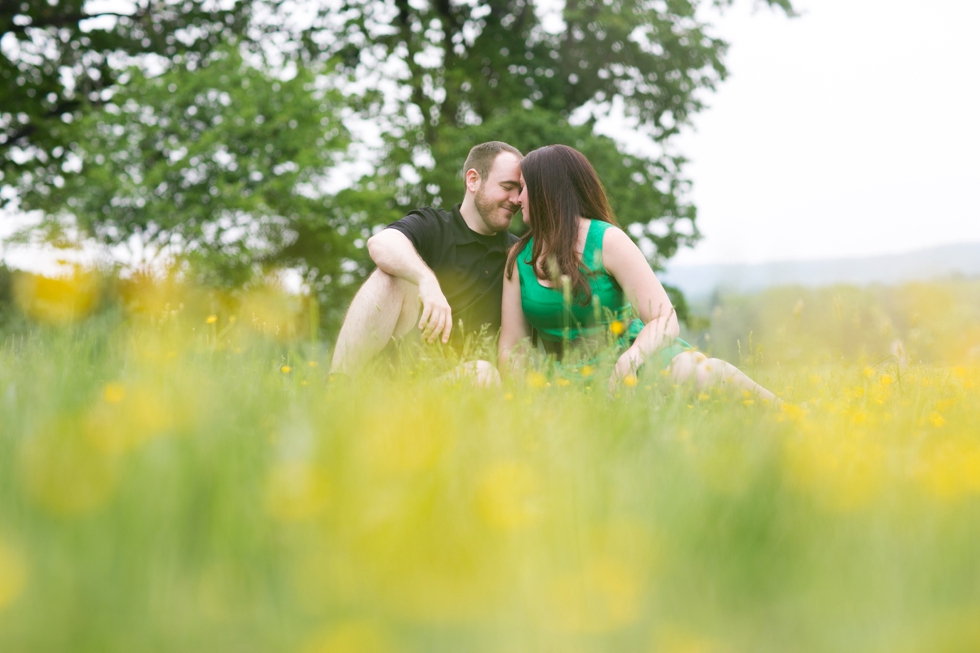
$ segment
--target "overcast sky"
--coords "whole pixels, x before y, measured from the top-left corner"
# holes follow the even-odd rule
[[[694,250],[682,251],[673,264],[755,262],[893,253],[939,244],[980,241],[980,40],[975,33],[980,21],[980,0],[798,0],[803,16],[791,19],[776,11],[754,7],[753,0],[738,0],[721,18],[711,13],[716,33],[731,43],[727,63],[731,74],[716,93],[707,97],[710,108],[695,117],[695,129],[682,134],[675,148],[691,160],[686,171],[694,183],[692,198],[699,210],[698,222],[704,238]],[[6,250],[7,261],[19,267],[33,267],[38,253]]]
[[[980,0],[802,0],[803,16],[791,19],[765,8],[753,12],[752,1],[739,0],[715,23],[717,33],[732,44],[727,61],[731,76],[709,100],[711,108],[695,117],[696,130],[685,133],[676,145],[687,156],[703,242],[675,257],[674,264],[771,261],[890,253],[955,242],[980,242],[980,40],[975,33],[980,21]]]

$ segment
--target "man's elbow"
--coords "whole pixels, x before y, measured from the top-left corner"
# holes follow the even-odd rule
[[[384,258],[385,246],[386,239],[383,235],[383,231],[368,238],[366,245],[369,256],[377,265],[380,260]]]

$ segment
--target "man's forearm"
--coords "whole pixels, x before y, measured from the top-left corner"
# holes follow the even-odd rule
[[[416,285],[420,285],[426,281],[432,281],[436,279],[434,273],[424,262],[408,238],[400,232],[393,229],[385,229],[369,239],[367,244],[369,254],[378,268],[389,275],[404,279]]]

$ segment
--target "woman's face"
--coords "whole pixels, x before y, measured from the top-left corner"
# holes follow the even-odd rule
[[[527,192],[527,187],[522,173],[520,179],[521,191],[519,197],[519,203],[522,209],[522,220],[526,225],[530,226]]]

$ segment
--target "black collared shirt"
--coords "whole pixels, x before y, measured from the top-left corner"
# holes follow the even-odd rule
[[[485,236],[472,231],[465,222],[459,211],[461,205],[457,204],[449,211],[427,207],[414,210],[388,227],[399,231],[409,238],[422,259],[434,272],[452,310],[455,336],[461,320],[465,331],[476,331],[486,323],[492,335],[500,329],[503,274],[509,248],[519,239],[506,231],[490,236]]]

